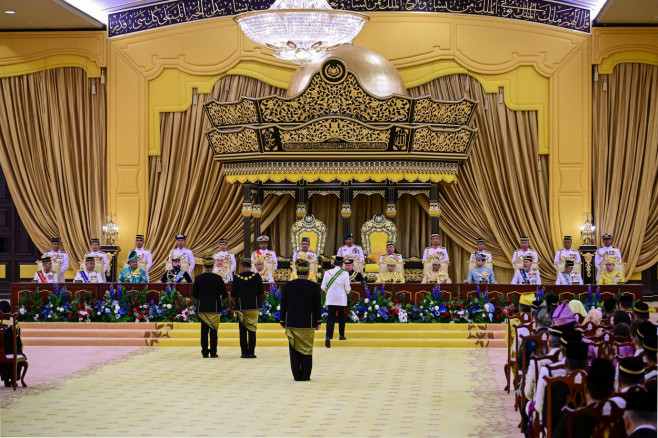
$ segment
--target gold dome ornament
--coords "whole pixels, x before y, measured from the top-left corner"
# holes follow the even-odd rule
[[[320,71],[327,57],[336,58],[342,60],[347,69],[354,73],[365,90],[377,97],[383,98],[394,94],[407,96],[408,92],[399,73],[393,64],[383,56],[373,51],[351,44],[343,44],[329,52],[327,56],[302,66],[294,73],[287,90],[287,97],[295,96],[305,89],[314,73]],[[331,69],[325,69],[324,75],[339,75],[338,66]]]

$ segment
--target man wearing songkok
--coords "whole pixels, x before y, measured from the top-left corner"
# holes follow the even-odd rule
[[[39,283],[59,283],[59,275],[52,270],[52,261],[50,257],[46,256],[41,258],[42,270],[37,271],[34,276],[33,281]]]
[[[214,259],[213,273],[221,276],[225,283],[232,283],[233,279],[232,271],[230,269],[230,260],[229,265],[225,264],[225,257],[217,257],[216,253]]]
[[[633,305],[634,301],[634,297],[632,294],[626,293],[621,296],[619,302],[619,308],[622,310],[626,311],[629,315],[630,318],[632,315]]]
[[[394,260],[398,263],[403,263],[402,255],[396,252],[395,243],[392,241],[388,241],[386,244],[386,254],[381,255],[378,262],[380,264],[384,264],[387,257]]]
[[[645,380],[649,380],[656,377],[658,374],[656,370],[657,341],[657,334],[647,334],[644,339],[643,345],[644,349],[644,360],[646,364],[647,371],[645,375]]]
[[[564,248],[556,252],[554,259],[554,264],[557,265],[566,261],[569,260],[576,263],[581,263],[581,256],[577,250],[572,249],[572,236],[564,236],[563,241]]]
[[[59,237],[53,237],[51,240],[51,250],[43,253],[42,257],[50,257],[54,264],[60,266],[57,273],[58,277],[55,282],[65,282],[65,273],[68,268],[69,264],[69,259],[68,255],[65,251],[61,250],[61,241]]]
[[[192,280],[188,272],[182,270],[181,265],[181,260],[176,256],[171,259],[172,269],[165,271],[162,277],[160,282],[165,283],[192,283]]]
[[[619,360],[618,367],[617,385],[618,389],[617,393],[610,400],[616,404],[622,409],[625,409],[626,405],[626,400],[629,393],[629,389],[637,385],[643,386],[645,382],[645,365],[641,357],[624,357]]]
[[[138,267],[138,259],[136,251],[130,251],[127,261],[128,266],[122,269],[118,277],[117,282],[122,283],[147,283],[148,281],[146,274],[142,269]]]
[[[150,250],[144,248],[144,234],[136,234],[136,246],[134,250],[137,254],[138,258],[138,266],[143,269],[146,273],[148,280],[150,271],[152,264],[152,255]]]
[[[634,355],[636,357],[642,357],[644,354],[644,341],[645,337],[652,334],[656,334],[656,326],[652,322],[648,321],[642,321],[638,326],[636,335],[634,338],[636,349]]]
[[[243,271],[235,275],[231,293],[234,309],[239,321],[239,326],[241,353],[241,358],[255,358],[256,333],[259,315],[259,311],[262,307],[262,302],[264,294],[263,280],[259,274],[250,270],[251,262],[249,259],[244,259],[241,264]]]
[[[227,250],[228,244],[228,240],[224,238],[220,238],[218,243],[219,245],[219,251],[213,255],[215,260],[222,259],[223,261],[223,266],[227,268],[228,272],[231,274],[230,277],[231,279],[237,268],[236,263],[235,255]]]
[[[108,257],[106,253],[100,250],[100,240],[97,238],[92,238],[90,242],[91,242],[91,251],[85,254],[85,259],[88,257],[94,257],[96,264],[103,262],[103,272],[101,272],[102,282],[106,282],[106,274],[110,274],[110,266]]]
[[[614,315],[617,304],[617,302],[615,298],[609,298],[605,300],[604,299],[603,306],[604,314],[604,318],[610,318]]]
[[[300,244],[300,250],[295,250],[292,259],[293,263],[297,261],[302,259],[308,261],[309,265],[314,264],[317,266],[318,259],[315,251],[309,249],[310,247],[310,238],[306,237],[302,237]],[[308,278],[312,281],[317,281],[316,274],[315,270],[314,272],[309,272]]]
[[[176,237],[176,247],[169,252],[168,257],[168,261],[172,262],[174,258],[178,258],[181,263],[187,264],[188,268],[186,271],[191,276],[194,270],[195,265],[195,261],[194,257],[193,252],[185,247],[186,240],[186,236],[183,234],[177,234]]]
[[[289,341],[289,349],[291,369],[295,381],[310,381],[312,366],[312,357],[315,331],[320,329],[322,317],[321,290],[318,284],[307,279],[310,267],[309,263],[305,260],[300,259],[295,262],[298,278],[287,283],[282,291],[280,308],[281,322]]]
[[[430,237],[432,246],[425,248],[422,260],[424,262],[428,262],[430,256],[434,255],[438,256],[439,260],[445,262],[449,262],[449,257],[446,248],[440,246],[440,237],[438,233],[433,233]]]
[[[517,269],[515,274],[512,280],[511,284],[528,284],[541,285],[541,278],[538,270],[532,269],[533,257],[529,255],[525,255],[523,261],[523,266],[521,269]]]
[[[612,259],[606,259],[605,270],[606,271],[599,273],[598,284],[603,285],[615,285],[624,283],[624,278],[619,271],[615,270],[616,262]]]
[[[529,248],[529,238],[524,236],[520,238],[520,249],[514,252],[512,259],[512,263],[515,264],[523,260],[527,256],[532,256],[532,261],[537,263],[538,259],[537,253],[533,250]]]
[[[350,259],[344,259],[344,269],[348,274],[351,282],[356,282],[363,283],[366,281],[361,273],[357,271],[354,271],[354,260]]]
[[[624,425],[628,438],[656,438],[657,434],[656,426],[657,418],[657,400],[655,392],[642,392],[638,391],[632,393],[628,396],[626,408],[623,415]]]
[[[383,263],[386,263],[386,270],[378,274],[376,282],[379,283],[404,283],[405,281],[403,274],[396,270],[398,264],[397,260],[394,258],[388,256],[383,259]]]
[[[326,332],[325,347],[330,349],[333,336],[336,317],[338,317],[339,327],[339,340],[345,340],[345,309],[347,305],[347,296],[351,291],[349,275],[342,268],[344,261],[342,257],[336,255],[333,268],[324,272],[321,290],[326,293],[326,298],[325,303],[327,307],[328,314],[326,328]]]
[[[257,258],[261,258],[266,265],[269,265],[268,270],[276,271],[278,264],[277,257],[275,251],[268,249],[270,239],[267,235],[262,235],[257,238],[259,249],[251,253],[251,260],[254,265]]]
[[[595,266],[597,271],[597,275],[596,279],[599,280],[601,272],[601,263],[609,259],[612,259],[616,262],[622,263],[622,257],[621,253],[619,249],[612,246],[613,237],[612,233],[603,233],[602,236],[603,242],[603,246],[598,249],[595,254]]]
[[[585,390],[587,407],[596,407],[602,403],[611,403],[607,401],[614,388],[614,380],[615,370],[612,364],[605,359],[597,358],[592,363],[587,375]],[[571,436],[567,432],[567,426],[566,415],[562,415],[561,419],[553,431],[552,436],[558,438],[565,438],[569,436],[578,437],[591,437],[596,427],[595,419],[589,416],[583,415],[576,416],[572,423]]]
[[[432,269],[428,271],[426,270],[423,278],[421,282],[423,284],[448,284],[452,283],[452,282],[447,272],[441,270],[441,262],[435,254],[429,257],[429,261],[432,265]]]
[[[103,282],[102,277],[100,273],[94,270],[95,264],[95,258],[91,256],[85,258],[85,268],[78,271],[73,281],[75,282],[92,283],[98,283]]]
[[[212,273],[212,268],[214,264],[214,258],[210,256],[203,257],[204,272],[196,277],[193,286],[193,296],[197,301],[197,312],[201,323],[200,340],[202,357],[207,358],[218,358],[217,349],[218,334],[217,334],[221,313],[221,300],[227,298],[227,292],[223,279],[219,276]],[[210,346],[207,344],[210,340]]]
[[[633,312],[636,318],[637,319],[645,321],[649,320],[650,315],[649,311],[649,307],[647,303],[640,301],[639,301],[634,304],[634,308]]]
[[[491,263],[492,261],[492,257],[491,253],[486,251],[485,248],[485,239],[483,238],[478,238],[476,242],[476,246],[477,248],[475,252],[471,253],[469,261],[470,263],[475,262],[477,254],[481,254],[485,256],[486,258],[485,262],[487,263]]]
[[[252,272],[258,273],[264,283],[274,283],[274,279],[273,274],[270,270],[265,264],[265,261],[262,256],[258,255],[253,261]]]
[[[583,285],[583,280],[580,273],[573,272],[574,266],[574,262],[571,260],[566,260],[564,263],[564,271],[559,273],[556,280],[556,285]]]
[[[465,283],[470,284],[495,284],[496,282],[494,273],[492,268],[485,267],[486,256],[479,254],[476,257],[476,266],[472,269],[470,269]]]
[[[349,258],[361,264],[365,262],[365,258],[364,253],[362,247],[354,244],[354,240],[353,233],[348,232],[344,234],[344,246],[340,247],[337,252],[337,257],[345,258]]]

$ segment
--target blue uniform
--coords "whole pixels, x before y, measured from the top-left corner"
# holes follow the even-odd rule
[[[479,284],[483,283],[488,284],[493,284],[495,281],[495,276],[492,268],[489,268],[485,266],[479,267],[477,266],[469,271],[467,279],[468,283]]]

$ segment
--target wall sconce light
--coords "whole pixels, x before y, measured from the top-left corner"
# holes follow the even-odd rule
[[[592,223],[592,219],[593,219],[591,214],[585,211],[583,218],[584,224],[580,228],[581,236],[582,242],[583,240],[583,245],[594,245],[594,237],[595,227]]]
[[[116,224],[114,215],[111,214],[107,216],[107,224],[102,227],[104,239],[107,245],[115,245],[117,241],[118,237],[119,228]]]

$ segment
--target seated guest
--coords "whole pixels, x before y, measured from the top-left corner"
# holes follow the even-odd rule
[[[354,260],[352,259],[345,259],[344,266],[345,271],[349,274],[350,278],[350,282],[356,282],[363,283],[366,281],[365,280],[363,276],[360,272],[354,271]]]
[[[613,327],[613,335],[616,337],[622,337],[629,338],[631,335],[630,326],[628,323],[624,322],[620,322]]]
[[[218,252],[214,257],[214,264],[212,272],[215,274],[220,275],[225,283],[231,283],[233,280],[232,270],[228,268],[231,265],[225,265],[226,258],[222,255],[218,256]]]
[[[8,319],[3,319],[0,323],[6,326],[6,329],[4,339],[0,339],[4,347],[4,355],[12,355],[14,352],[13,345],[13,317]],[[8,363],[2,363],[0,366],[0,377],[4,382],[4,387],[9,387],[13,386],[13,374],[12,365]],[[23,350],[23,346],[21,338],[20,327],[17,322],[17,334],[16,338],[17,354],[25,356]],[[11,314],[11,306],[9,302],[4,300],[0,302],[0,313]],[[20,378],[23,369],[26,365],[26,362],[17,362],[17,378]]]
[[[519,309],[520,313],[532,313],[532,305],[536,297],[534,292],[526,292],[522,293],[519,299]]]
[[[228,240],[224,238],[220,238],[218,243],[219,245],[219,251],[213,255],[215,260],[219,258],[223,259],[225,267],[226,265],[229,271],[231,275],[231,279],[236,270],[237,266],[235,256],[233,253],[228,252]]]
[[[548,332],[552,323],[552,317],[546,304],[542,304],[535,316],[536,329],[533,334],[537,335],[543,332]],[[525,340],[521,346],[518,355],[519,359],[523,357],[523,349],[525,349],[526,365],[526,371],[528,368],[528,364],[530,363],[530,359],[533,354],[544,355],[547,351],[537,351],[539,346],[536,340]]]
[[[618,390],[616,395],[610,399],[621,408],[625,410],[626,404],[626,400],[629,393],[628,390],[637,385],[644,385],[645,379],[645,365],[641,358],[628,356],[623,358],[619,361],[617,382]]]
[[[469,263],[475,263],[477,254],[483,254],[486,258],[485,263],[492,263],[492,257],[491,253],[485,250],[485,238],[478,238],[476,242],[476,246],[477,248],[475,252],[470,255]]]
[[[73,281],[75,282],[92,283],[98,283],[103,282],[102,275],[94,270],[95,264],[95,257],[91,256],[85,257],[85,268],[78,271]]]
[[[42,266],[42,270],[36,272],[33,281],[39,283],[58,283],[59,278],[58,274],[52,270],[52,261],[51,257],[47,256],[41,259]]]
[[[627,312],[631,316],[633,309],[634,296],[630,294],[623,294],[619,300],[619,304],[620,310],[623,310]]]
[[[271,272],[265,266],[263,258],[258,255],[253,261],[254,263],[253,268],[253,272],[258,273],[262,278],[263,283],[274,283],[274,279]]]
[[[527,400],[532,401],[535,394],[537,382],[537,375],[535,372],[535,367],[533,362],[537,361],[537,373],[539,373],[544,366],[553,363],[551,360],[547,359],[538,360],[532,359],[528,368],[528,371],[525,380],[524,390]],[[559,326],[550,328],[549,345],[549,350],[546,355],[551,356],[557,354],[558,360],[564,358],[564,349],[561,340],[562,332]],[[552,318],[550,322],[552,324]]]
[[[636,343],[636,350],[634,355],[637,357],[642,357],[644,354],[644,341],[645,337],[652,334],[656,334],[656,326],[649,321],[641,321],[637,328],[635,339]],[[631,329],[632,332],[632,326]]]
[[[614,382],[615,370],[612,364],[608,360],[597,358],[592,363],[587,375],[585,388],[586,402],[588,407],[595,407],[600,403],[605,403],[608,398],[613,391],[614,387]],[[571,436],[576,437],[587,437],[591,436],[596,426],[594,418],[582,415],[575,417],[572,427]],[[553,431],[552,437],[560,438],[569,436],[566,429],[567,428],[566,415],[562,415],[559,422]]]
[[[467,277],[466,284],[496,284],[495,276],[493,270],[484,266],[486,259],[485,255],[478,254],[476,257],[476,266],[470,270]]]
[[[603,302],[604,318],[608,319],[612,317],[614,315],[617,304],[617,302],[615,298],[608,298]]]
[[[655,438],[657,435],[656,427],[657,417],[657,402],[656,393],[646,392],[632,392],[628,397],[626,408],[623,416],[626,433],[629,438]]]
[[[645,380],[654,379],[657,377],[658,373],[656,369],[657,342],[657,338],[656,334],[647,334],[644,339],[644,359],[646,366],[647,371],[645,375]]]
[[[381,255],[378,262],[380,264],[384,264],[386,257],[394,259],[398,263],[403,263],[403,259],[401,254],[397,253],[395,243],[389,240],[386,244],[386,254]]]
[[[384,260],[387,266],[385,271],[378,274],[376,282],[379,283],[405,283],[404,275],[397,270],[398,263],[395,258],[387,257]]]
[[[602,314],[600,310],[593,307],[587,314],[581,324],[584,325],[591,323],[596,325],[600,325],[602,320]],[[602,328],[598,328],[594,336],[597,337],[602,334]]]
[[[636,319],[645,321],[649,320],[650,315],[649,311],[649,307],[647,303],[641,301],[637,301],[639,302],[635,303],[633,312],[634,314]]]
[[[533,259],[532,255],[528,255],[523,257],[523,268],[517,270],[512,280],[511,284],[534,284],[538,285],[541,284],[541,278],[538,270],[532,269]]]
[[[576,299],[569,301],[569,307],[576,316],[578,321],[583,320],[587,315],[587,313],[583,304],[583,303]]]
[[[615,269],[616,261],[611,259],[607,259],[605,267],[605,271],[601,273],[597,284],[604,285],[615,285],[624,283],[624,279],[620,272]]]
[[[144,270],[138,267],[138,257],[137,252],[133,250],[129,254],[127,261],[128,266],[120,271],[119,278],[118,276],[117,282],[122,283],[147,283],[148,279]]]
[[[614,314],[611,320],[613,324],[613,327],[620,323],[625,323],[630,326],[631,322],[631,318],[630,316],[626,311],[622,310],[617,310]]]
[[[172,266],[172,270],[167,270],[163,275],[160,282],[163,283],[192,283],[192,280],[189,274],[185,271],[181,269],[181,259],[175,256],[175,257],[171,259]]]
[[[570,260],[566,260],[564,267],[564,271],[558,274],[557,279],[555,285],[583,285],[583,280],[580,274],[573,272],[574,262]]]
[[[448,284],[452,283],[447,272],[441,270],[441,262],[438,257],[434,256],[430,256],[429,260],[432,264],[432,268],[430,271],[426,271],[423,278],[421,282],[423,284],[432,284],[436,283],[441,284]]]

